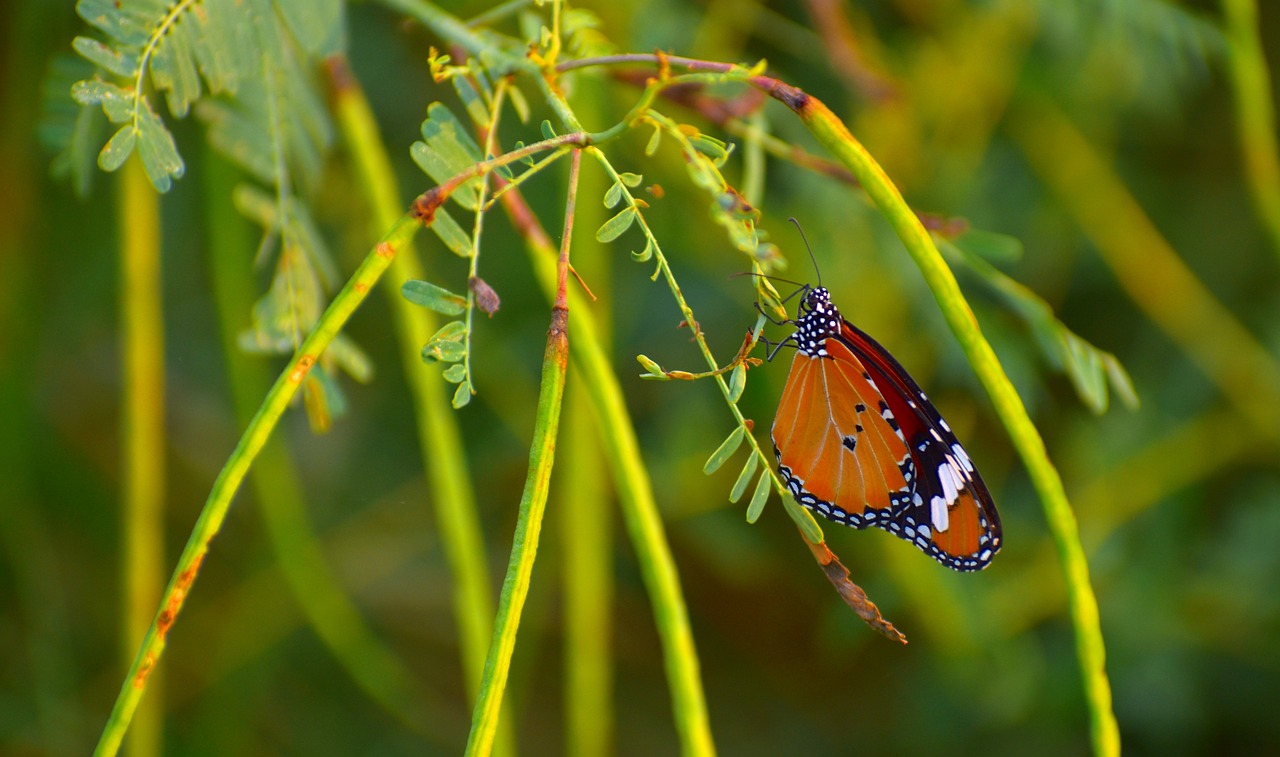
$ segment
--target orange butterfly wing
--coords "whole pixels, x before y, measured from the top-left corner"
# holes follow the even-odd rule
[[[909,456],[905,442],[880,413],[881,395],[868,378],[859,360],[845,346],[833,340],[827,343],[831,358],[812,357],[800,351],[796,353],[772,431],[784,477],[797,500],[831,518],[858,528],[866,527],[866,511],[878,511],[887,517],[896,503],[895,495],[905,495],[908,487],[903,468]],[[854,522],[840,516],[841,512],[860,516]],[[790,473],[803,471],[803,483]]]

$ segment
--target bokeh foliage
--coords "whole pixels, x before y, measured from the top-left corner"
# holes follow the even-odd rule
[[[588,5],[602,22],[583,42],[727,61],[767,58],[773,73],[819,96],[847,121],[914,205],[988,234],[956,237],[955,264],[984,329],[1029,406],[1073,497],[1095,579],[1122,737],[1132,753],[1263,753],[1280,748],[1280,727],[1268,712],[1277,685],[1280,467],[1277,463],[1279,250],[1253,200],[1257,152],[1242,152],[1225,18],[1240,2],[959,2],[783,3],[713,0]],[[635,230],[593,250],[591,237],[614,211],[580,227],[584,253],[618,260],[586,275],[612,325],[609,336],[690,604],[714,733],[722,753],[1082,753],[1088,743],[1061,578],[1030,486],[920,280],[882,219],[837,180],[772,157],[735,154],[724,170],[756,207],[798,281],[813,277],[786,217],[800,217],[841,307],[913,369],[980,464],[1005,518],[1006,549],[986,573],[952,576],[884,534],[825,530],[847,566],[913,642],[901,650],[868,632],[818,577],[779,507],[750,527],[728,499],[737,465],[704,478],[700,465],[733,426],[710,383],[641,382],[633,356],[643,352],[667,368],[701,366],[668,293],[622,252],[645,247]],[[283,479],[239,497],[171,641],[163,693],[165,751],[182,754],[459,752],[470,720],[448,564],[432,509],[386,304],[370,300],[351,324],[347,366],[379,366],[373,385],[343,387],[347,412],[317,437],[295,411],[281,430]],[[70,9],[30,1],[7,6],[3,143],[7,220],[0,233],[5,312],[0,321],[6,474],[0,496],[5,565],[0,740],[6,753],[85,753],[120,682],[120,345],[115,175],[79,176],[87,200],[48,175],[53,154],[33,149],[41,84],[86,76],[59,58],[86,29]],[[238,112],[208,100],[199,124],[168,120],[187,170],[162,200],[168,481],[165,533],[170,563],[242,426],[231,393],[242,346],[289,349],[289,330],[319,313],[326,285],[342,282],[369,246],[370,209],[355,187],[349,150],[335,149],[321,90],[283,105],[298,121],[295,158],[272,162],[251,125],[272,110],[271,82],[320,74],[283,65]],[[502,310],[475,325],[471,373],[477,395],[459,415],[493,574],[500,573],[526,462],[547,311],[517,237],[497,213],[485,229],[484,277],[502,296]],[[635,134],[621,153],[649,187],[646,213],[716,354],[731,356],[755,316],[743,257],[714,222],[674,147],[645,160],[647,134]],[[277,43],[323,52],[345,44],[392,151],[405,200],[430,185],[409,155],[433,100],[466,112],[452,86],[433,83],[426,49],[439,41],[380,3],[345,7],[345,37],[332,38],[282,9]],[[414,678],[411,725],[355,683],[298,602],[264,505],[286,496],[299,498],[339,593]],[[610,670],[616,692],[612,748],[621,754],[669,754],[676,745],[647,597],[625,539],[613,535]],[[555,538],[542,551],[509,690],[518,752],[546,755],[564,750],[564,603]],[[1075,389],[1097,404],[1097,378],[1064,377],[1054,362],[1080,349],[1045,321],[1054,317],[1127,368],[1142,405],[1092,414]],[[634,82],[580,78],[567,96],[607,127],[635,100]],[[762,439],[786,371],[780,364],[751,371],[742,406]],[[525,193],[551,230],[562,204],[564,172],[547,171]],[[422,236],[433,280],[466,292],[467,264]],[[664,109],[732,143],[760,121],[715,122],[713,114],[666,103]],[[210,282],[225,282],[228,250],[240,256],[235,299],[260,306],[220,316]],[[772,106],[755,116],[788,142],[821,152],[788,113]],[[1264,2],[1256,21],[1275,87],[1280,16]],[[594,538],[558,511],[554,489],[549,515],[565,541]],[[70,110],[42,122],[62,135],[90,127]],[[207,144],[252,156],[241,175]],[[181,112],[191,92],[152,98]],[[449,10],[463,18],[489,9],[474,2]],[[67,170],[93,154],[59,158]],[[515,32],[520,14],[494,22]],[[535,111],[525,141],[538,140]]]

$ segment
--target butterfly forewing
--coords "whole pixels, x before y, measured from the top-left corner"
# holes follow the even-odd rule
[[[830,519],[859,529],[874,524],[911,542],[949,568],[964,571],[985,568],[1001,545],[1001,529],[997,512],[982,479],[947,424],[903,367],[879,343],[841,318],[824,288],[813,289],[806,294],[793,338],[798,347],[772,432],[781,472],[797,501]]]
[[[841,345],[831,344],[832,358],[817,358],[797,351],[773,428],[773,437],[782,468],[806,473],[801,481],[797,475],[786,476],[797,499],[828,517],[858,528],[868,526],[867,511],[880,511],[870,519],[886,518],[895,504],[893,494],[904,494],[907,486],[901,465],[909,457],[905,444],[878,411],[880,395],[853,354]]]

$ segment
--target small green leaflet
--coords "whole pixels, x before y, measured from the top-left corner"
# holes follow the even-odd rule
[[[76,37],[73,41],[73,48],[87,60],[111,73],[122,77],[131,78],[136,75],[138,63],[136,56],[114,49],[93,38],[85,37]]]
[[[469,403],[474,392],[472,387],[469,381],[464,381],[458,387],[452,399],[451,405],[455,409],[460,409]]]
[[[765,469],[761,474],[758,480],[751,499],[747,508],[746,519],[748,523],[755,523],[758,519],[768,498],[769,488],[772,478],[769,470]]]
[[[462,341],[433,341],[422,347],[421,356],[424,362],[458,362],[466,355],[466,345]]]
[[[743,495],[752,476],[755,472],[758,465],[759,457],[757,454],[750,454],[741,471],[731,491],[729,498],[730,502],[737,503]]]
[[[465,311],[467,300],[463,297],[425,281],[415,280],[405,281],[402,287],[402,295],[411,302],[448,316],[460,315]]]
[[[438,207],[435,212],[434,221],[431,226],[432,230],[451,252],[461,257],[466,258],[471,256],[473,247],[471,237],[448,213],[445,207]]]
[[[428,107],[428,118],[422,123],[421,130],[424,140],[413,144],[410,151],[413,158],[423,170],[437,182],[442,182],[470,168],[481,160],[481,152],[469,133],[447,107],[436,101]],[[478,208],[479,179],[470,179],[453,192],[452,198],[469,211]]]
[[[654,244],[652,238],[646,240],[646,245],[642,251],[638,252],[633,251],[630,253],[633,260],[637,262],[645,262],[652,258],[654,253]]]
[[[628,206],[603,224],[596,233],[597,242],[606,243],[611,242],[616,239],[630,227],[636,219],[637,213],[634,207]]]
[[[703,472],[709,475],[719,469],[728,458],[734,454],[742,443],[745,435],[743,427],[739,424],[714,452],[704,465]]]
[[[740,398],[745,388],[746,371],[745,363],[740,362],[734,368],[731,374],[729,385],[729,401],[736,404]]]

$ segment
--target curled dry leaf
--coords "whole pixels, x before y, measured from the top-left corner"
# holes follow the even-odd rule
[[[479,277],[470,277],[468,283],[469,287],[474,294],[476,306],[491,317],[500,307],[501,302],[499,297],[492,287]]]

